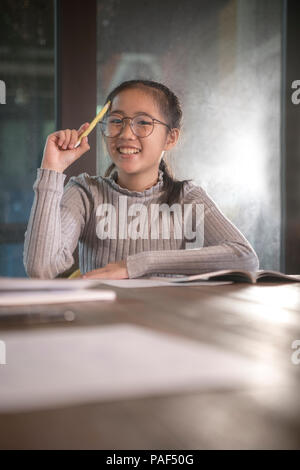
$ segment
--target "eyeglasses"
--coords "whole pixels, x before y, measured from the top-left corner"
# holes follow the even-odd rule
[[[171,128],[166,124],[145,114],[139,114],[133,118],[127,117],[120,118],[120,116],[116,114],[111,114],[102,121],[99,122],[103,135],[110,138],[117,137],[121,133],[125,126],[125,120],[129,119],[131,129],[134,134],[138,137],[143,138],[149,136],[153,131],[155,123],[161,124],[167,127],[171,132]]]

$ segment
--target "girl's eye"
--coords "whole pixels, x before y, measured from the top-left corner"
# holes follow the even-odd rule
[[[122,122],[121,119],[115,118],[113,118],[108,121],[111,123],[116,124],[120,124]]]
[[[148,125],[151,125],[152,123],[148,121],[142,120],[141,120],[137,123],[140,125],[146,125],[144,126]]]

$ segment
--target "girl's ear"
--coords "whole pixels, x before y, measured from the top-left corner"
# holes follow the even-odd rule
[[[174,128],[169,132],[168,133],[166,143],[164,149],[165,150],[169,150],[176,145],[177,142],[179,137],[180,131],[178,128]]]

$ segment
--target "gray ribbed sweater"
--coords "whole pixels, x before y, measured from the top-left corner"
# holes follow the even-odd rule
[[[185,183],[180,204],[200,204],[204,209],[204,234],[203,245],[198,248],[185,249],[186,238],[174,238],[174,224],[171,223],[171,238],[164,239],[160,228],[158,240],[150,236],[135,239],[127,234],[127,238],[120,236],[118,229],[116,238],[101,239],[97,230],[99,219],[97,208],[104,204],[112,204],[116,212],[116,220],[119,215],[118,210],[121,196],[126,200],[128,209],[133,204],[142,203],[148,210],[151,204],[158,204],[157,200],[161,193],[163,182],[163,174],[160,169],[157,184],[141,192],[131,191],[118,185],[116,170],[110,177],[90,176],[86,173],[71,178],[64,188],[64,182],[66,175],[52,170],[38,168],[36,181],[33,186],[35,195],[25,236],[24,251],[24,266],[29,277],[45,278],[53,278],[71,267],[74,262],[73,253],[79,243],[79,267],[82,274],[120,260],[126,259],[129,278],[146,277],[150,275],[163,275],[193,274],[225,269],[235,269],[258,270],[258,258],[250,244],[237,228],[229,221],[203,189],[192,182]]]

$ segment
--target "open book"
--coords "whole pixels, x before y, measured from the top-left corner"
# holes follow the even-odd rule
[[[179,277],[152,277],[149,279],[161,280],[176,283],[183,283],[195,281],[222,281],[245,282],[254,284],[258,282],[300,282],[300,275],[289,275],[277,271],[265,270],[259,270],[255,272],[240,270],[219,270],[219,271]]]

